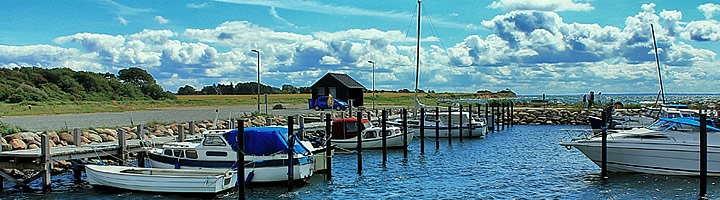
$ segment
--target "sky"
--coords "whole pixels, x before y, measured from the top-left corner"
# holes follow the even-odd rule
[[[0,9],[0,67],[7,68],[21,67],[68,68],[78,71],[113,73],[129,67],[138,67],[149,71],[165,90],[176,92],[181,86],[190,85],[199,89],[206,85],[257,81],[257,54],[251,50],[259,50],[261,83],[277,87],[288,84],[298,87],[309,86],[328,72],[348,74],[370,90],[373,82],[373,60],[375,90],[415,89],[418,3],[414,0],[321,1],[317,0],[284,0],[280,1],[250,0],[183,1],[111,0],[32,1],[1,1]],[[440,92],[475,92],[479,90],[499,91],[508,88],[521,95],[554,94],[578,94],[601,91],[607,94],[656,93],[660,89],[651,26],[655,33],[665,93],[720,93],[720,44],[720,4],[714,1],[676,0],[638,1],[613,0],[426,0],[421,3],[419,89]]]

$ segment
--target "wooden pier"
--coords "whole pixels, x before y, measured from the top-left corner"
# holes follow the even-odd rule
[[[50,147],[49,142],[50,140],[48,135],[41,135],[41,147],[38,149],[32,149],[8,151],[0,152],[0,169],[16,169],[21,170],[26,169],[39,170],[39,173],[23,180],[19,180],[0,170],[0,185],[2,185],[2,180],[5,179],[15,183],[16,185],[27,189],[32,189],[27,185],[33,181],[43,177],[43,189],[49,189],[51,182],[51,171],[53,162],[62,161],[73,161],[96,158],[101,159],[105,159],[109,157],[125,164],[128,157],[128,153],[143,151],[140,139],[125,140],[124,134],[119,133],[118,142],[107,142],[58,147]],[[173,141],[177,140],[175,136],[166,136],[143,140],[158,144],[159,143]],[[75,177],[79,178],[82,170],[79,166],[74,166]]]

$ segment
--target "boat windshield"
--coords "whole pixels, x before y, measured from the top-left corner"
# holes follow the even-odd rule
[[[364,123],[363,124],[363,125],[365,129],[370,128],[373,126],[371,122],[366,122]]]
[[[673,131],[694,132],[699,133],[700,129],[700,127],[699,126],[695,126],[688,124],[679,123],[671,121],[658,120],[649,126],[647,128],[651,130],[662,131],[672,130]],[[709,128],[706,130],[709,132],[715,131]]]

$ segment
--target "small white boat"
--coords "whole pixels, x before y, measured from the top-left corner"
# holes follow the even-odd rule
[[[666,175],[699,175],[699,153],[700,149],[699,138],[699,121],[695,118],[684,118],[661,118],[649,127],[645,128],[635,128],[627,130],[608,130],[607,143],[607,170],[611,172],[635,172]],[[713,176],[720,176],[720,131],[710,121],[707,125],[708,175]],[[594,136],[589,138],[574,139],[570,141],[564,141],[559,144],[563,146],[576,148],[597,165],[601,166],[602,146],[602,137]]]
[[[332,144],[338,147],[346,149],[356,149],[357,145],[358,127],[356,118],[337,119],[333,121]],[[373,149],[382,148],[382,127],[373,127],[371,123],[368,119],[362,119],[362,126],[360,128],[362,139],[362,149]],[[403,148],[404,146],[403,140],[405,136],[400,129],[401,128],[388,126],[385,133],[386,137],[386,148]],[[413,137],[413,133],[407,133],[407,145],[411,144]]]
[[[162,148],[148,148],[148,158],[152,167],[170,169],[227,169],[236,166],[237,154],[237,128],[227,130],[213,130],[205,132],[201,141],[197,142],[173,142],[164,144]],[[271,182],[280,182],[288,180],[288,141],[287,137],[288,129],[284,127],[246,127],[244,131],[244,141],[245,157],[244,164],[246,171],[246,176],[252,183]],[[306,181],[314,174],[314,158],[313,154],[306,144],[295,137],[293,163],[294,180]]]
[[[231,170],[196,170],[174,169],[143,168],[120,166],[112,166],[86,165],[86,174],[88,182],[92,185],[106,186],[111,187],[132,190],[152,192],[183,193],[216,193],[235,187],[237,182],[237,175],[235,171]]]
[[[432,113],[427,113],[423,116],[424,124],[422,128],[424,131],[424,136],[430,138],[436,138],[436,131],[439,132],[437,137],[444,138],[453,137],[451,138],[466,137],[481,137],[487,134],[487,126],[484,118],[479,118],[477,117],[471,118],[469,113],[464,112],[461,116],[460,112],[453,112],[450,114],[446,112],[441,112],[440,114]],[[414,130],[418,135],[421,128],[419,120],[408,120],[407,123],[408,128]],[[402,122],[400,119],[390,123],[395,126],[401,126]],[[460,120],[462,117],[462,124],[460,124]],[[447,124],[452,123],[452,126]],[[438,126],[435,125],[437,121]]]

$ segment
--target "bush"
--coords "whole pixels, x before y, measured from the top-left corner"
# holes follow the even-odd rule
[[[23,132],[28,131],[28,130],[18,126],[15,126],[3,123],[4,122],[0,122],[0,135],[8,135],[20,132]]]

